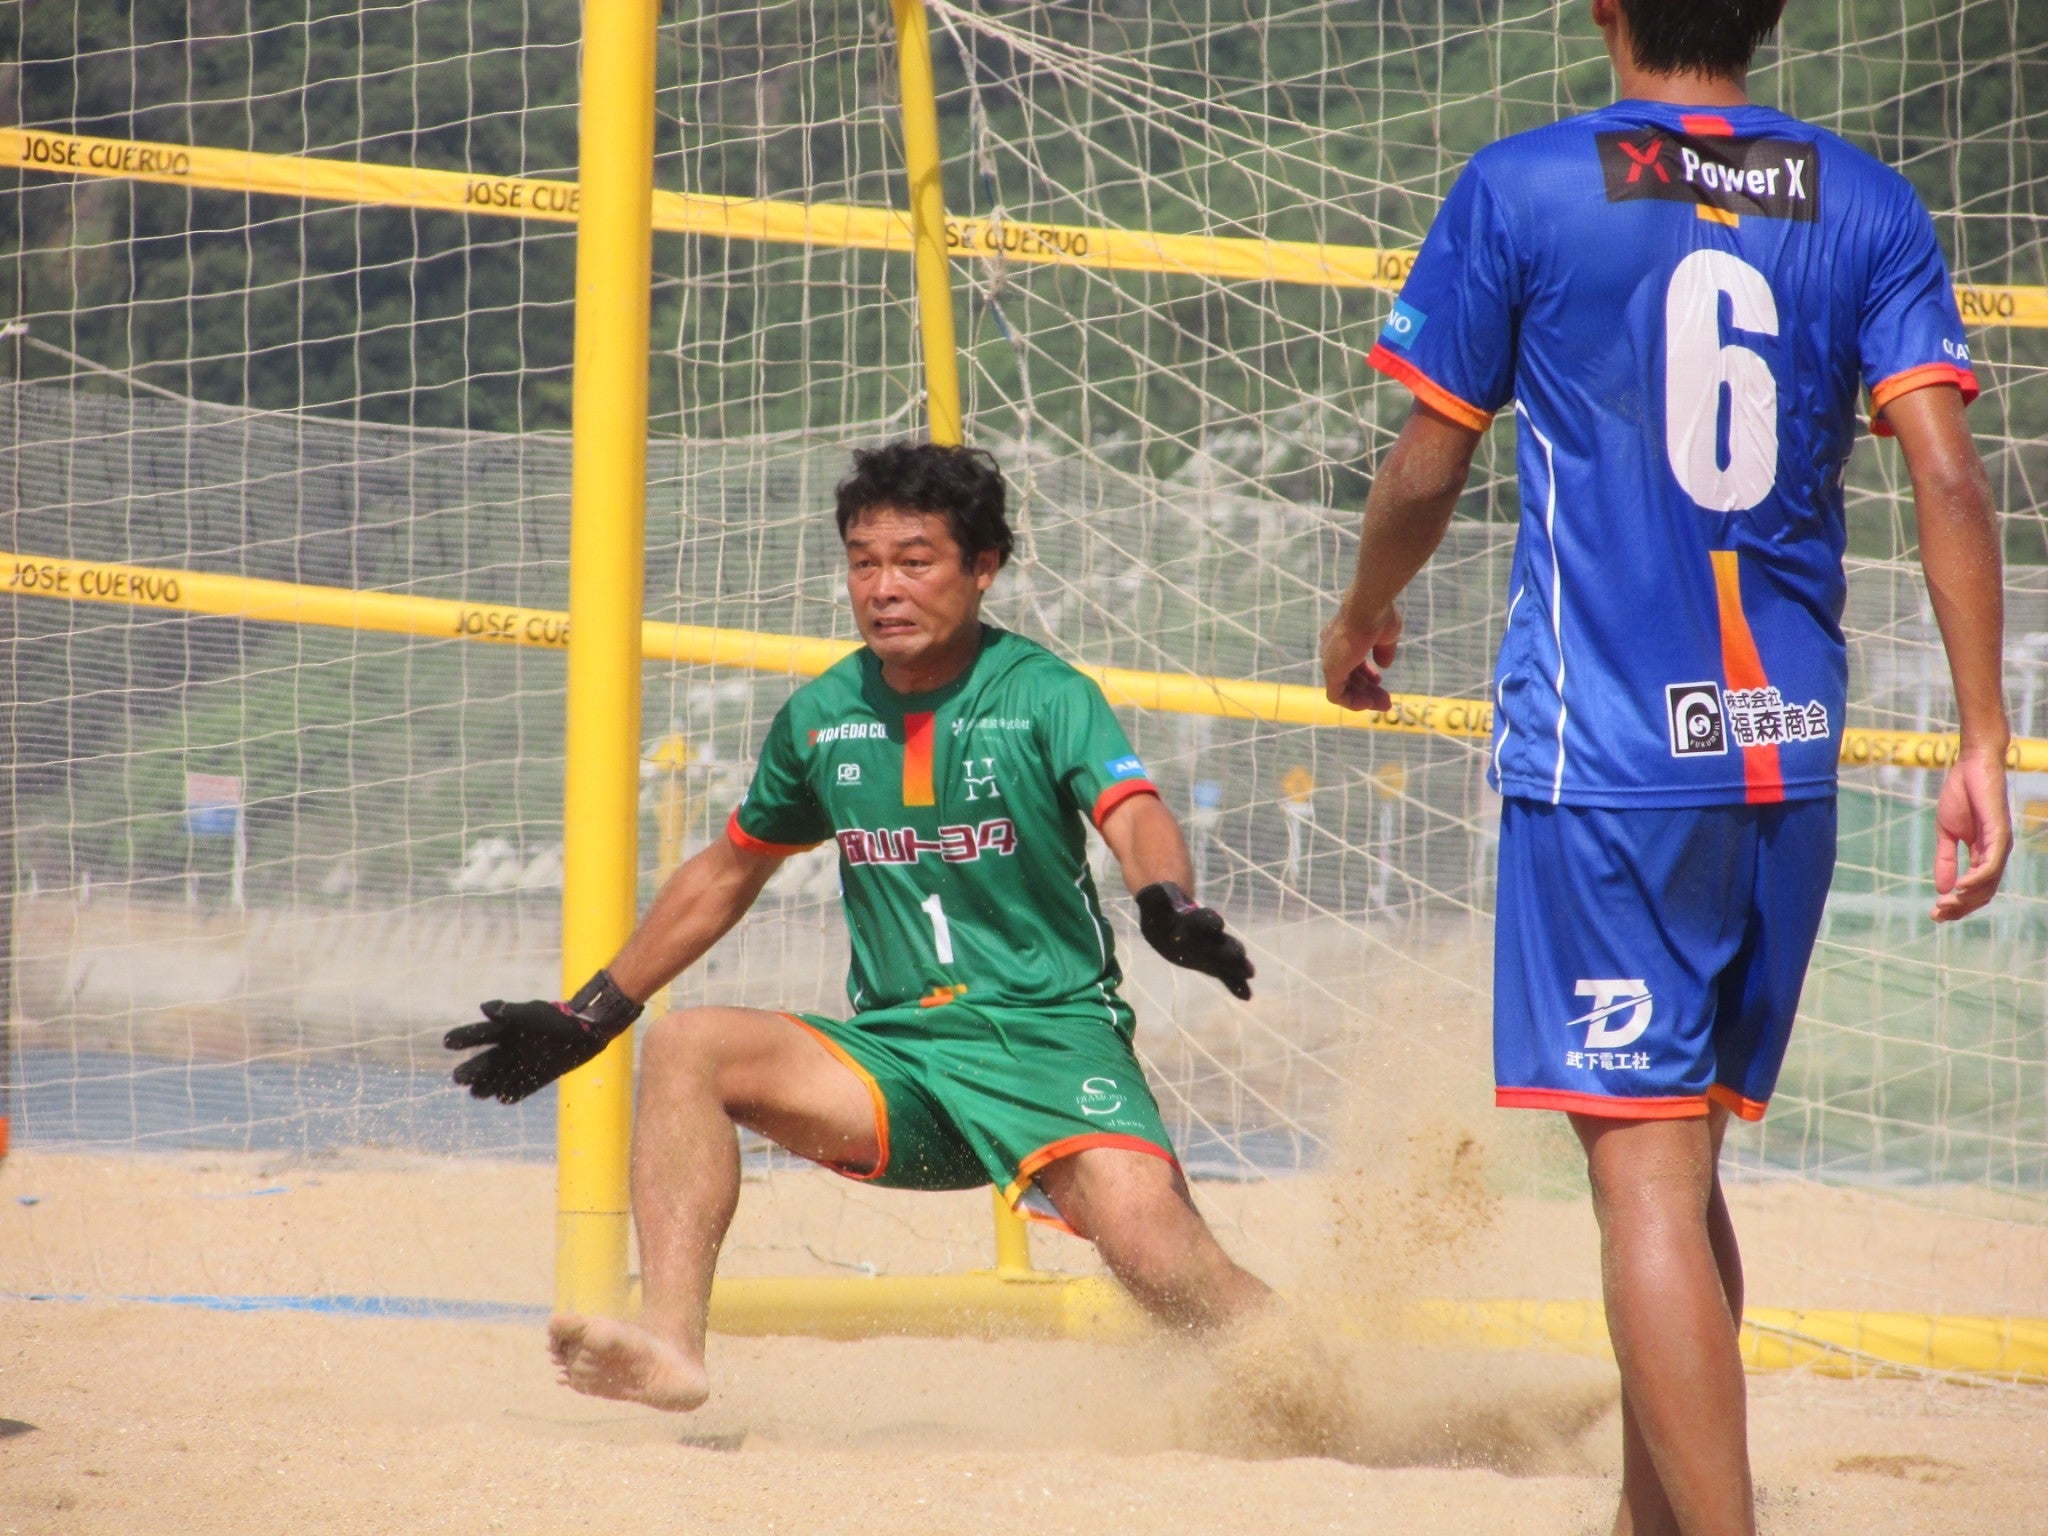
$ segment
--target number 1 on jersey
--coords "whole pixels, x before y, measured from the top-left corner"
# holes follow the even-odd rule
[[[938,961],[942,964],[950,965],[955,961],[948,920],[944,913],[940,896],[935,892],[919,905],[930,918],[933,926],[935,947]]]

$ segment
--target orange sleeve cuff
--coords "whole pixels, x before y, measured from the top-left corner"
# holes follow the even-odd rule
[[[758,838],[747,832],[740,823],[737,807],[728,819],[726,831],[728,839],[743,850],[767,857],[785,858],[818,846],[820,843],[794,844],[781,844]]]
[[[1887,378],[1871,389],[1871,429],[1876,436],[1893,436],[1893,431],[1883,419],[1883,410],[1892,401],[1914,390],[1934,385],[1948,384],[1960,388],[1965,406],[1975,400],[1981,392],[1971,369],[1949,363],[1932,363],[1911,368]]]
[[[1107,815],[1119,805],[1136,795],[1147,794],[1157,797],[1160,793],[1152,783],[1144,779],[1127,779],[1115,783],[1104,789],[1098,797],[1091,813],[1091,819],[1099,830]]]
[[[1412,363],[1377,342],[1367,357],[1368,364],[1407,385],[1419,399],[1447,417],[1474,430],[1483,432],[1489,428],[1494,412],[1482,410],[1441,387]]]

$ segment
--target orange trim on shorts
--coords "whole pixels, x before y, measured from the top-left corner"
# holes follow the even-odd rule
[[[1727,686],[1735,690],[1757,690],[1767,687],[1767,677],[1741,601],[1739,555],[1733,550],[1710,551],[1717,593],[1723,665]],[[1784,792],[1778,745],[1771,743],[1738,748],[1743,756],[1748,804],[1771,804],[1783,802]]]
[[[1872,387],[1870,426],[1876,436],[1894,436],[1893,430],[1883,419],[1883,410],[1891,401],[1920,388],[1944,384],[1953,385],[1960,390],[1966,407],[1982,393],[1971,369],[1947,363],[1931,363],[1912,368],[1890,377]]]
[[[835,1041],[798,1015],[785,1012],[781,1015],[809,1033],[866,1085],[874,1106],[879,1160],[873,1170],[862,1172],[822,1159],[811,1159],[821,1166],[855,1181],[868,1182],[881,1178],[889,1166],[890,1154],[888,1109],[886,1098],[872,1074]]]
[[[1701,1118],[1709,1114],[1706,1096],[1652,1097],[1627,1098],[1539,1088],[1496,1088],[1495,1107],[1549,1110],[1615,1119],[1638,1120],[1660,1120]]]
[[[1707,1089],[1707,1098],[1713,1103],[1728,1109],[1741,1119],[1754,1122],[1763,1119],[1768,1102],[1752,1100],[1721,1084],[1714,1084]]]
[[[1494,415],[1461,399],[1432,380],[1410,361],[1392,352],[1383,344],[1376,343],[1367,356],[1368,364],[1408,386],[1420,400],[1451,419],[1474,430],[1483,432],[1490,427]]]
[[[1159,790],[1146,779],[1129,779],[1111,785],[1104,789],[1095,802],[1091,815],[1092,822],[1099,829],[1107,815],[1119,805],[1136,795],[1147,794],[1159,797]]]
[[[802,844],[780,844],[758,838],[747,832],[740,823],[738,807],[729,816],[726,831],[729,840],[745,851],[769,857],[785,858],[818,847],[820,843]]]
[[[1003,1191],[1004,1202],[1020,1217],[1075,1236],[1079,1235],[1062,1219],[1023,1209],[1019,1204],[1038,1171],[1053,1162],[1086,1150],[1101,1147],[1109,1147],[1139,1152],[1161,1158],[1176,1168],[1180,1167],[1177,1157],[1169,1151],[1141,1138],[1115,1133],[1083,1133],[1051,1143],[1027,1155],[1020,1164],[1016,1178]]]
[[[8,1152],[10,1144],[10,1118],[4,1114],[0,1114],[0,1159],[4,1159]]]

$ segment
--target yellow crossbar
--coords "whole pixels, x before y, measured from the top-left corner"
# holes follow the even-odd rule
[[[579,218],[580,187],[568,181],[490,175],[8,128],[0,130],[0,165],[57,174],[133,180],[349,204],[420,208],[571,223]],[[947,247],[956,257],[1310,286],[1399,291],[1413,263],[1413,250],[1240,237],[1183,235],[1014,220],[946,218]],[[806,203],[655,191],[651,198],[655,230],[761,242],[902,252],[913,250],[909,216],[896,209],[833,203]],[[1962,284],[1955,289],[1963,320],[1971,326],[2048,327],[2048,287]]]
[[[471,173],[0,128],[0,165],[69,175],[117,178],[351,204],[390,206],[567,222],[579,219],[579,188],[575,182]],[[952,254],[1128,271],[1196,275],[1223,279],[1398,290],[1413,261],[1413,252],[1247,238],[1176,235],[1011,220],[947,219],[944,224],[947,247]],[[832,203],[805,203],[654,191],[653,226],[656,230],[776,243],[907,252],[914,249],[910,219],[897,209]]]
[[[1150,1330],[1142,1314],[1110,1280],[1036,1275],[1015,1279],[983,1272],[957,1276],[852,1278],[725,1278],[713,1286],[711,1328],[737,1335],[796,1334],[843,1340],[892,1335],[1079,1339],[1119,1344],[1141,1338]],[[1904,1371],[1964,1374],[2048,1385],[2048,1320],[1766,1308],[1750,1308],[1739,1339],[1744,1361],[1754,1372],[1801,1368],[1822,1374],[1852,1376]],[[1388,1321],[1380,1308],[1363,1308],[1342,1322],[1347,1334],[1391,1333],[1412,1342],[1455,1347],[1553,1349],[1597,1356],[1612,1354],[1602,1307],[1597,1301],[1461,1300],[1414,1301]]]
[[[569,616],[559,611],[292,583],[215,573],[144,567],[0,551],[0,594],[191,612],[257,621],[553,649],[569,646]],[[1295,725],[1481,739],[1492,733],[1492,707],[1485,701],[1396,693],[1388,711],[1350,712],[1331,704],[1318,689],[1302,685],[1077,664],[1102,687],[1111,704],[1154,711]],[[796,676],[818,676],[858,647],[854,642],[644,620],[641,647],[645,659]],[[1937,733],[1851,729],[1844,732],[1841,759],[1846,766],[1942,770],[1955,760],[1959,738]],[[2006,757],[2012,771],[2048,773],[2048,739],[2015,738]]]

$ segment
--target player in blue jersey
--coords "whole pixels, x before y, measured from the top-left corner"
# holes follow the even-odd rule
[[[1741,1267],[1715,1165],[1728,1116],[1761,1117],[1781,1063],[1835,859],[1835,782],[1846,696],[1843,470],[1857,435],[1859,385],[1877,433],[1897,436],[1914,486],[1921,556],[1955,684],[1962,745],[1938,799],[1935,921],[1959,919],[1992,899],[2010,848],[2001,685],[2002,573],[1990,491],[1963,416],[1978,387],[1933,223],[1903,178],[1828,133],[1747,101],[1744,77],[1783,0],[1591,0],[1621,87],[1616,105],[1498,142],[1473,158],[1442,207],[1370,361],[1414,389],[1418,404],[1371,486],[1353,583],[1321,643],[1328,696],[1351,709],[1382,708],[1401,625],[1395,599],[1443,537],[1481,434],[1513,401],[1523,508],[1496,675],[1491,774],[1502,795],[1495,1002],[1497,1102],[1567,1112],[1584,1145],[1602,1240],[1607,1313],[1623,1380],[1624,1469],[1617,1532],[1753,1533],[1740,1354]]]

